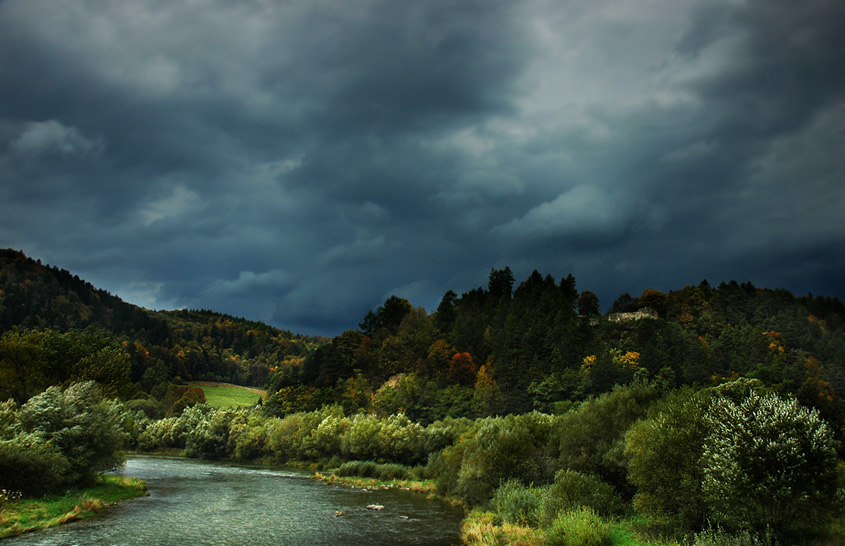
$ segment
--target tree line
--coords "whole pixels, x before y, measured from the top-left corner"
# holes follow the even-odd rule
[[[517,285],[509,268],[491,270],[487,285],[458,295],[450,290],[431,313],[395,295],[364,316],[358,327],[329,340],[295,338],[260,324],[200,310],[146,314],[165,325],[163,345],[91,324],[85,329],[46,326],[47,311],[19,320],[0,335],[0,485],[34,493],[89,480],[97,472],[120,462],[120,449],[179,448],[190,456],[239,460],[310,461],[342,473],[433,479],[442,493],[485,511],[482,517],[535,529],[550,542],[575,528],[601,529],[608,519],[636,511],[656,533],[706,537],[715,529],[791,542],[841,513],[842,488],[837,466],[842,456],[845,306],[839,300],[728,282],[712,286],[706,281],[667,293],[647,289],[638,297],[624,294],[602,315],[593,292],[578,290],[571,274],[559,280],[534,272]],[[233,382],[267,382],[269,397],[255,409],[215,410],[204,403],[202,393],[178,383],[231,370]],[[0,319],[7,320],[10,286],[33,285],[32,275],[45,270],[23,259],[30,282],[8,282],[10,272],[22,269],[3,267]],[[11,469],[24,463],[46,478],[31,486]],[[85,436],[113,438],[101,454],[74,446],[85,446]]]

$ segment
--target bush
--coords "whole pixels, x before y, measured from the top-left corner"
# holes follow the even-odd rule
[[[120,406],[115,401],[105,399],[99,386],[92,381],[71,384],[65,391],[58,387],[51,387],[44,392],[30,399],[19,411],[21,427],[56,447],[70,464],[70,481],[81,484],[92,481],[96,472],[112,470],[123,464],[125,457],[122,451],[129,437],[123,427],[123,416]]]
[[[373,478],[384,481],[393,480],[402,480],[413,479],[412,468],[401,464],[393,463],[380,464],[372,461],[350,461],[344,463],[333,472],[338,476],[353,476],[369,478]]]
[[[374,460],[380,457],[381,453],[378,436],[381,429],[381,425],[380,421],[376,416],[367,414],[357,414],[352,417],[351,424],[347,432],[342,439],[342,449],[344,454],[349,458],[362,460]]]
[[[580,507],[575,509],[560,513],[547,531],[545,543],[548,546],[600,546],[609,542],[610,525],[604,520],[592,509],[588,507]]]
[[[139,411],[144,413],[148,419],[162,419],[165,415],[165,409],[162,403],[152,398],[148,398],[144,399],[136,399],[130,400],[125,403],[127,409],[137,412]]]
[[[0,440],[8,440],[13,438],[17,433],[19,429],[19,423],[18,408],[12,399],[5,402],[0,402]]]
[[[625,504],[620,496],[613,487],[594,475],[588,475],[566,469],[559,472],[555,477],[555,481],[547,490],[542,503],[540,513],[540,520],[544,527],[549,527],[559,514],[580,507],[589,507],[602,516],[619,515],[625,511]]]
[[[231,412],[228,435],[228,440],[226,444],[226,451],[229,456],[238,461],[249,461],[260,457],[265,453],[266,435],[263,420],[258,413],[247,410],[236,410]],[[216,421],[213,416],[208,429],[209,435],[213,434],[212,424]],[[225,418],[219,426],[222,434],[222,429]]]
[[[303,440],[303,448],[307,456],[311,459],[319,459],[323,457],[330,457],[340,453],[342,437],[350,427],[349,420],[341,416],[328,415]]]
[[[720,528],[713,528],[711,527],[695,534],[692,546],[767,546],[770,542],[753,534],[747,530],[742,530],[735,533],[729,533]]]
[[[475,434],[462,436],[457,445],[444,451],[443,456],[451,464],[459,463],[455,490],[468,504],[479,505],[485,503],[492,497],[496,488],[502,483],[510,479],[515,479],[526,485],[531,483],[540,484],[550,483],[554,474],[552,464],[545,451],[552,425],[552,417],[534,412],[523,415],[484,419]],[[461,450],[463,454],[459,461],[454,458]]]
[[[634,501],[635,507],[650,519],[651,526],[683,531],[698,531],[706,521],[707,511],[701,492],[702,473],[700,463],[703,442],[708,433],[703,417],[711,398],[707,392],[682,391],[670,395],[655,405],[647,419],[635,423],[627,433],[625,454],[628,458],[628,480],[638,488]]]
[[[215,459],[223,458],[229,454],[228,445],[230,438],[230,425],[237,411],[228,409],[221,409],[209,413],[206,419],[200,420],[194,433],[190,434],[186,441],[185,450],[187,456]]]
[[[68,483],[71,465],[65,457],[54,447],[36,436],[29,434],[20,434],[10,440],[0,441],[0,489],[19,491],[24,495],[30,497],[37,497],[53,491]]]
[[[424,452],[430,454],[441,450],[455,442],[460,435],[473,428],[475,421],[464,418],[457,418],[447,417],[445,419],[432,423],[425,428],[424,435]]]
[[[372,461],[349,461],[344,463],[334,471],[335,475],[344,477],[347,476],[353,476],[369,478],[375,477],[378,464]]]
[[[288,415],[282,419],[276,418],[270,419],[265,427],[267,439],[266,440],[267,446],[270,452],[278,461],[283,462],[298,458],[303,437],[306,433],[306,423],[303,412]]]
[[[823,525],[842,509],[838,497],[838,462],[832,430],[821,418],[817,410],[800,406],[796,400],[784,400],[774,395],[761,396],[753,392],[739,404],[725,398],[715,398],[704,418],[710,432],[704,442],[702,458],[703,475],[702,490],[717,522],[731,530],[746,529],[759,533],[770,530],[780,539]]]
[[[556,418],[553,440],[559,451],[559,468],[575,470],[587,474],[596,474],[623,493],[632,494],[633,490],[626,481],[627,466],[624,454],[625,434],[632,424],[646,415],[648,408],[657,397],[657,392],[653,387],[639,384],[615,388],[610,392],[583,403],[576,409]]]
[[[509,480],[500,486],[496,491],[491,503],[500,521],[507,523],[523,525],[534,525],[538,522],[540,506],[544,496],[543,489],[530,486],[525,486],[515,480]]]

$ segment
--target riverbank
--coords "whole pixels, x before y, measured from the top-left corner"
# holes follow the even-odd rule
[[[92,516],[104,508],[122,501],[147,494],[147,486],[142,480],[106,474],[95,486],[87,488],[69,491],[63,495],[47,495],[38,499],[24,499],[6,506],[0,514],[0,538],[4,538],[51,527]]]
[[[388,489],[400,489],[425,494],[429,500],[438,500],[446,502],[456,507],[463,506],[460,500],[453,498],[445,497],[437,493],[436,486],[434,480],[380,480],[376,478],[369,478],[353,476],[339,476],[332,474],[324,474],[320,472],[315,472],[314,477],[327,483],[369,490]]]

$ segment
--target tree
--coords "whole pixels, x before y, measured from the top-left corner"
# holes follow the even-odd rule
[[[499,270],[492,269],[489,276],[488,291],[494,302],[497,302],[504,298],[510,300],[512,293],[512,289],[514,281],[514,277],[509,267]]]
[[[453,291],[449,289],[444,295],[434,315],[434,321],[437,328],[440,333],[445,335],[450,331],[456,318],[456,311],[455,306],[457,298],[457,294]]]
[[[671,394],[656,404],[649,414],[648,418],[637,422],[628,431],[625,438],[625,454],[628,459],[628,480],[638,489],[634,501],[636,507],[651,520],[652,526],[689,531],[699,531],[707,518],[707,509],[703,499],[701,489],[702,473],[699,461],[703,442],[708,433],[703,418],[711,397],[706,390],[697,392],[685,390]]]
[[[501,407],[502,403],[502,397],[496,381],[493,377],[493,374],[489,364],[480,366],[476,378],[473,399],[475,414],[481,417],[485,417],[495,415]]]
[[[373,337],[389,335],[394,335],[405,316],[412,311],[413,306],[405,299],[392,295],[375,312],[370,311],[366,314],[363,322],[358,325],[365,336]]]
[[[472,385],[476,377],[476,367],[473,361],[472,356],[468,353],[464,352],[455,354],[451,360],[448,375],[448,379],[453,382],[463,385]]]
[[[773,531],[778,538],[794,537],[802,531],[819,527],[838,513],[842,505],[837,496],[838,485],[838,461],[832,429],[821,419],[817,410],[803,407],[794,399],[785,400],[773,394],[762,396],[753,391],[739,404],[727,398],[716,398],[705,415],[705,423],[711,432],[704,441],[701,460],[703,476],[702,491],[717,521],[728,528],[745,528],[758,532]]]
[[[27,432],[56,447],[70,464],[69,476],[71,482],[81,484],[91,483],[97,472],[112,470],[123,464],[125,459],[122,450],[129,436],[123,429],[122,413],[117,402],[105,398],[99,386],[92,381],[71,384],[66,390],[55,386],[32,398],[19,411],[22,428]]]
[[[587,317],[592,317],[600,314],[599,307],[599,298],[594,292],[584,290],[580,294],[577,301],[579,315]]]
[[[0,395],[13,396],[20,405],[32,396],[52,385],[67,385],[73,382],[96,380],[109,397],[126,397],[131,390],[130,375],[130,358],[124,347],[112,338],[108,332],[93,327],[85,330],[63,333],[53,330],[4,333],[0,341]]]

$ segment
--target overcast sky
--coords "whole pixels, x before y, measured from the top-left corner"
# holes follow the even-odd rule
[[[485,286],[491,268],[511,267],[519,283],[535,269],[559,279],[572,272],[580,289],[597,292],[605,308],[625,290],[636,296],[648,287],[666,291],[701,282],[751,281],[758,286],[845,297],[845,3],[840,0],[527,1],[471,0],[145,0],[137,3],[100,0],[0,0],[0,244],[70,271],[132,303],[155,309],[206,308],[266,322],[299,333],[337,335],[395,293],[432,312],[444,293]]]

